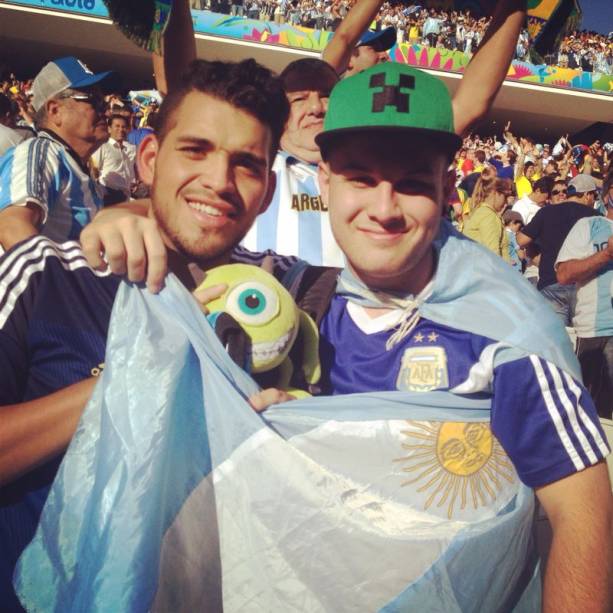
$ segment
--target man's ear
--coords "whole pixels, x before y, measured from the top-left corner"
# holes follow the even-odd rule
[[[318,179],[321,197],[325,206],[329,211],[329,186],[330,170],[329,163],[321,161],[318,166]]]
[[[62,121],[62,105],[60,101],[52,99],[45,103],[46,107],[46,123],[51,127],[55,127],[57,128],[61,127]]]
[[[144,183],[150,186],[152,186],[155,172],[155,164],[159,150],[159,142],[157,138],[154,134],[148,134],[143,140],[138,148],[137,157],[137,166],[139,176]]]
[[[272,201],[275,192],[277,180],[276,174],[273,170],[269,170],[269,178],[267,191],[263,202],[258,215],[264,213],[268,208]]]

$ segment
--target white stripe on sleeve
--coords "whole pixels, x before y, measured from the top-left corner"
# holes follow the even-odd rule
[[[608,445],[603,439],[596,425],[590,417],[586,413],[580,402],[581,390],[572,377],[570,377],[566,372],[562,373],[569,388],[575,396],[577,401],[577,408],[579,416],[585,428],[588,430],[596,444],[603,457],[607,456],[609,453]]]
[[[556,406],[543,369],[538,357],[530,354],[530,360],[532,364],[548,411],[558,435],[564,447],[577,471],[583,470],[585,466],[566,431],[562,418]]]
[[[584,452],[592,464],[596,463],[598,459],[595,454],[593,449],[588,440],[578,421],[576,408],[579,403],[573,403],[569,397],[563,385],[559,369],[551,363],[547,362],[548,369],[551,375],[560,400],[563,405],[576,438],[579,440]]]

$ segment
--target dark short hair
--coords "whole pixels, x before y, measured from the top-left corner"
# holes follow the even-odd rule
[[[280,78],[251,58],[238,63],[230,62],[196,60],[192,62],[183,76],[180,86],[168,94],[160,107],[156,120],[156,131],[159,141],[163,141],[171,127],[174,114],[187,94],[197,91],[222,100],[251,115],[263,123],[270,129],[272,137],[271,152],[271,163],[278,149],[281,136],[289,114],[289,105]]]
[[[113,121],[118,119],[124,121],[129,128],[129,119],[125,115],[119,114],[112,114],[108,119],[108,123],[109,127],[111,125]]]
[[[540,193],[545,193],[550,194],[554,183],[553,177],[546,176],[539,179],[533,184],[533,190],[542,192]]]
[[[324,61],[316,58],[302,58],[297,60],[290,62],[281,73],[280,77],[286,93],[302,90],[313,90],[317,91],[321,90],[329,92],[339,80],[338,75],[331,65]]]
[[[475,157],[481,164],[485,162],[486,156],[485,152],[484,151],[479,149],[475,151]]]

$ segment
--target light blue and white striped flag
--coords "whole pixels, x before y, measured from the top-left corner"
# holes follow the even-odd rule
[[[289,612],[344,611],[537,611],[540,601],[538,573],[531,555],[533,496],[519,481],[511,463],[489,429],[489,402],[440,392],[413,394],[397,392],[304,399],[274,407],[261,416],[251,410],[246,399],[258,386],[229,359],[192,297],[172,276],[159,296],[125,284],[120,288],[113,311],[105,369],[54,482],[35,537],[20,559],[14,583],[25,608],[32,611],[227,611]]]

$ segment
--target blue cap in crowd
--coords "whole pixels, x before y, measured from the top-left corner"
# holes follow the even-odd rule
[[[83,89],[98,84],[115,74],[110,71],[94,74],[83,62],[71,56],[54,60],[45,65],[33,81],[32,90],[33,97],[32,104],[35,111],[39,110],[46,102],[66,89]]]
[[[362,36],[357,45],[358,46],[368,46],[372,47],[377,51],[385,51],[391,48],[396,43],[397,39],[396,29],[392,26],[380,31],[373,31],[369,30]]]

